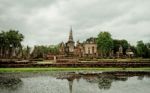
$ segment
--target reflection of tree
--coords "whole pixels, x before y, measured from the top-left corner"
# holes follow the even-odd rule
[[[144,76],[138,76],[137,80],[138,79],[139,80],[143,80]]]
[[[143,76],[149,78],[150,78],[150,74],[146,75]]]
[[[118,76],[107,74],[98,74],[90,77],[84,76],[82,76],[84,80],[85,79],[87,82],[92,83],[98,83],[99,90],[100,89],[110,89],[111,87],[111,83],[115,81],[125,81],[129,78],[121,76]]]
[[[6,77],[0,77],[0,88],[2,89],[6,89],[15,90],[22,85],[22,82],[20,78]]]
[[[98,81],[98,85],[99,89],[110,89],[112,81],[114,81],[110,78],[106,77],[99,77]]]

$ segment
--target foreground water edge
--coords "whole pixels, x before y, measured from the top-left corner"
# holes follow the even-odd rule
[[[150,71],[101,71],[95,70],[97,71],[87,70],[82,70],[78,71],[49,71],[29,72],[1,72],[0,75],[0,89],[1,93],[149,93],[150,89],[149,90],[150,82]]]

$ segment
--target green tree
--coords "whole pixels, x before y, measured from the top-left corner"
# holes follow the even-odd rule
[[[150,57],[150,43],[146,43],[146,46],[148,50],[148,54],[147,55],[149,59]]]
[[[143,43],[143,41],[138,41],[137,44],[136,49],[137,47],[137,53],[139,57],[141,57],[148,58],[149,56],[149,49],[146,44]]]
[[[101,52],[101,56],[104,57],[108,56],[110,52],[113,48],[113,39],[111,38],[111,34],[108,32],[100,32],[98,35],[97,40],[97,44],[98,48],[100,51]]]
[[[27,47],[27,51],[26,49],[27,55],[27,59],[31,58],[30,57],[31,48],[28,46]]]
[[[17,48],[21,47],[21,42],[23,41],[24,37],[20,32],[19,34],[19,31],[14,30],[10,30],[8,31],[2,31],[0,34],[0,42],[1,46],[0,44],[1,52],[1,57],[6,57],[10,56],[11,57],[15,52]]]
[[[5,32],[3,30],[0,34],[0,57],[4,56],[3,55],[3,52],[5,44]]]
[[[133,52],[135,57],[137,57],[138,56],[136,47],[134,46],[130,46],[130,47]]]
[[[139,57],[142,57],[144,54],[144,45],[143,41],[138,41],[137,44],[137,53]]]
[[[126,50],[127,49],[129,45],[128,41],[123,39],[123,40],[114,39],[113,41],[114,47],[113,49],[115,54],[119,49],[120,45],[123,47],[123,54],[125,54]]]
[[[31,58],[30,57],[31,48],[29,46],[25,46],[27,47],[22,48],[22,58],[27,59]]]
[[[59,53],[59,49],[58,45],[51,45],[49,46],[35,46],[33,52],[31,54],[32,58],[43,58],[46,56],[44,55],[50,54],[55,55]]]
[[[8,51],[8,49],[10,45],[9,44],[8,37],[6,33],[7,32],[2,31],[0,34],[0,41],[1,53],[1,57],[7,57]]]

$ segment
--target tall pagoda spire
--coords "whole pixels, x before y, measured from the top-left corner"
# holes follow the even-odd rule
[[[72,29],[72,25],[70,31],[69,36],[69,40],[67,41],[73,41]]]

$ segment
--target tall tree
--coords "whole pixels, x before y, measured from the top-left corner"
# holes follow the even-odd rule
[[[148,50],[148,55],[147,55],[149,59],[150,57],[150,43],[146,43],[146,46]]]
[[[136,47],[137,49],[137,53],[139,57],[144,57],[145,58],[149,57],[149,53],[148,55],[149,49],[146,44],[143,43],[143,41],[138,41],[137,43],[137,47]]]
[[[31,58],[30,57],[31,48],[29,46],[25,46],[27,47],[22,48],[22,58],[27,59]]]
[[[125,54],[126,50],[127,49],[129,45],[128,41],[123,39],[123,40],[114,39],[113,41],[114,45],[114,49],[113,47],[115,53],[119,50],[120,44],[123,48],[123,54]]]
[[[0,56],[1,58],[3,54],[3,50],[5,37],[4,35],[6,34],[2,31],[0,34]]]
[[[107,56],[108,56],[111,51],[113,48],[113,39],[111,38],[111,34],[108,32],[100,32],[98,35],[97,40],[97,44],[99,51],[100,49],[101,55],[102,57]]]
[[[2,56],[6,56],[5,57],[9,55],[10,56],[12,56],[13,53],[14,55],[16,48],[21,47],[21,43],[23,40],[24,36],[20,33],[19,32],[19,31],[14,30],[10,30],[8,31],[2,31],[0,34],[0,44],[2,45],[0,45]]]

